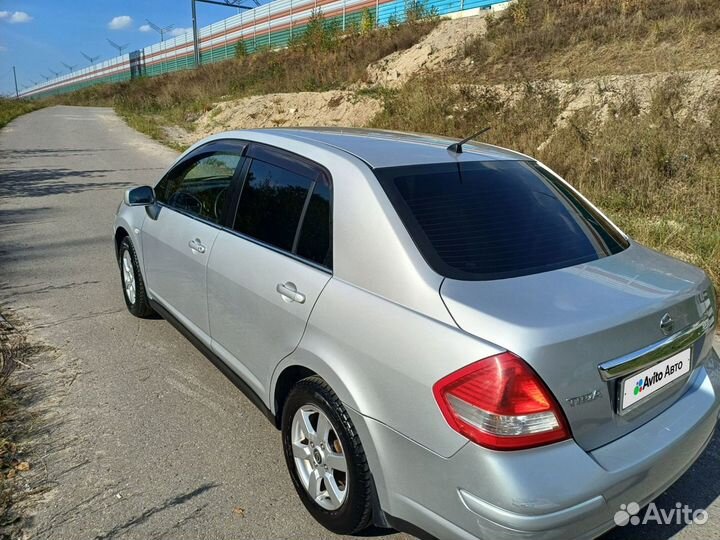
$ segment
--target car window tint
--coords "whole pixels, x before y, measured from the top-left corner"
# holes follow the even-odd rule
[[[533,163],[521,161],[486,161],[431,165],[420,167],[397,167],[377,170],[376,174],[416,244],[429,264],[442,275],[458,279],[500,279],[542,272],[587,262],[622,251],[628,244],[611,224],[557,179]]]
[[[240,198],[234,225],[235,230],[261,241],[283,250],[292,251],[296,234],[307,196],[314,180],[308,177],[260,160],[253,160],[250,165]]]
[[[315,185],[307,207],[297,245],[297,255],[327,267],[332,267],[331,241],[331,193],[329,184],[324,178],[320,177]]]
[[[192,214],[215,223],[219,223],[230,185],[242,158],[238,153],[213,152],[200,155],[196,160],[184,165],[174,174],[170,174],[165,192],[162,196],[157,192],[158,199],[172,207]]]

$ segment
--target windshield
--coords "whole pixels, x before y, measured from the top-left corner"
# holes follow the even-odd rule
[[[433,269],[446,277],[469,280],[490,280],[521,276],[553,270],[591,261],[620,252],[629,245],[621,233],[598,212],[575,194],[569,187],[534,162],[518,161],[478,161],[472,162],[385,168],[374,170],[377,177],[423,256]]]

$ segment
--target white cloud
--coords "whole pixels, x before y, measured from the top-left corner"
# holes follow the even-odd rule
[[[6,52],[8,50],[7,47],[0,45],[0,52]]]
[[[187,33],[192,33],[193,29],[191,27],[189,28],[176,28],[172,29],[169,33],[169,35],[174,36],[181,36]]]
[[[127,28],[132,25],[133,21],[131,17],[126,15],[117,16],[112,19],[108,24],[108,28],[112,30],[118,30]]]
[[[144,32],[150,32],[153,30],[150,25],[146,24],[144,24],[139,27],[139,31]]]
[[[7,11],[0,11],[0,20],[5,20],[11,24],[24,23],[30,22],[34,18],[27,13],[20,11],[11,12]]]
[[[11,16],[9,20],[10,23],[26,23],[31,21],[34,18],[25,12],[19,11],[15,11]]]

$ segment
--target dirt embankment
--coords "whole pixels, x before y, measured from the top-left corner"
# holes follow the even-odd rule
[[[167,128],[168,135],[180,144],[189,145],[209,135],[228,130],[271,127],[326,126],[366,127],[383,108],[383,100],[367,90],[383,88],[397,90],[413,77],[425,72],[439,72],[461,56],[466,43],[486,33],[486,20],[484,15],[442,21],[432,32],[411,48],[393,53],[368,67],[366,80],[347,90],[267,94],[220,102],[195,121],[193,132],[187,132],[178,128]],[[535,91],[552,92],[563,106],[554,123],[557,128],[565,127],[574,115],[588,111],[601,123],[621,107],[634,107],[640,115],[652,106],[652,97],[656,89],[674,79],[682,83],[683,90],[677,112],[679,119],[690,113],[699,121],[707,121],[708,96],[720,89],[720,71],[712,70],[605,76],[576,80],[541,80],[521,84],[463,85],[465,90],[474,91],[481,100],[490,93],[510,106],[529,92]],[[540,148],[551,141],[551,136]]]
[[[380,100],[356,94],[350,91],[328,91],[319,92],[283,93],[249,97],[237,100],[219,103],[195,122],[195,131],[190,135],[196,140],[218,132],[230,129],[238,129],[266,127],[309,126],[365,126],[383,108]]]
[[[180,144],[189,145],[209,135],[223,131],[250,128],[304,126],[335,126],[358,127],[367,126],[375,115],[382,110],[383,104],[381,100],[358,91],[374,87],[398,88],[413,76],[424,70],[434,70],[441,67],[462,51],[462,47],[470,40],[485,33],[486,27],[484,15],[442,21],[436,28],[410,49],[396,52],[369,66],[367,70],[367,82],[356,85],[351,90],[334,90],[323,92],[282,93],[253,96],[236,100],[220,102],[194,122],[195,130],[189,133],[177,128],[167,128],[168,135]]]
[[[399,88],[413,76],[424,70],[433,71],[440,69],[462,52],[463,47],[472,40],[485,34],[487,28],[485,15],[468,17],[442,21],[437,27],[423,39],[411,48],[391,54],[368,67],[368,83],[374,86],[378,85],[390,88]]]
[[[623,108],[631,110],[637,115],[647,114],[653,106],[653,99],[659,89],[677,93],[673,115],[679,122],[690,116],[697,122],[706,123],[711,121],[709,115],[715,96],[720,95],[720,69],[651,73],[631,75],[615,75],[589,78],[572,81],[555,79],[535,81],[521,84],[463,85],[463,92],[472,92],[479,99],[493,98],[503,101],[505,105],[510,107],[530,93],[552,94],[561,105],[560,112],[554,120],[555,129],[567,127],[576,114],[590,114],[595,125],[602,124]],[[552,140],[552,136],[537,147],[540,151]]]

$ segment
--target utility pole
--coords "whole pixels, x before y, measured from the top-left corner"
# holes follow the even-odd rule
[[[199,39],[197,23],[196,6],[196,0],[191,0],[192,8],[193,37],[195,66],[199,67],[201,61],[199,43]]]
[[[19,98],[18,86],[16,72],[16,68],[17,67],[13,66],[13,73],[15,89],[16,94],[16,98]]]

